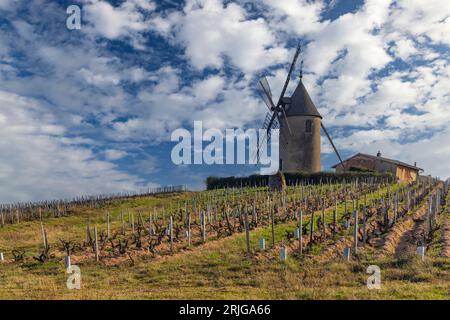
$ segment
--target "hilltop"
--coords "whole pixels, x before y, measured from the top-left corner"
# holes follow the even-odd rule
[[[449,192],[440,181],[432,185],[368,184],[300,185],[289,187],[285,194],[274,194],[263,188],[228,189],[200,192],[178,192],[125,199],[97,208],[74,207],[70,216],[43,219],[42,223],[50,249],[48,259],[43,262],[33,259],[43,252],[41,221],[37,220],[5,225],[0,231],[0,250],[5,256],[5,261],[0,264],[0,298],[55,299],[286,299],[403,299],[407,298],[448,299],[450,263],[446,253],[449,247],[448,203],[438,197]],[[72,262],[81,268],[81,290],[69,290],[66,286],[67,277],[61,240],[80,246],[71,253]],[[425,232],[427,205],[430,196],[442,202],[436,209],[432,227],[426,238],[426,254],[423,262],[417,255],[413,236]],[[358,254],[353,253],[352,198],[361,201],[355,205],[359,208],[366,202],[366,239],[363,240],[362,209],[358,219]],[[369,265],[377,265],[381,271],[381,290],[368,290],[367,283]],[[95,225],[98,229],[99,262],[95,258],[95,251],[90,242]],[[302,210],[302,255],[299,254],[298,234],[295,230],[299,222],[298,210]],[[13,261],[12,250],[24,251],[24,261]],[[346,246],[352,248],[350,262],[343,258],[343,250]],[[123,254],[113,245],[129,241]],[[379,216],[385,205],[387,214],[387,225],[382,225],[384,217]],[[284,262],[280,258],[280,250],[283,246],[288,257]],[[188,237],[184,229],[189,216],[191,233]],[[108,213],[110,222],[110,241],[104,238],[107,233]],[[249,229],[249,253],[248,255],[245,228]],[[265,238],[265,250],[260,249],[260,238]],[[311,218],[314,222],[311,236]],[[170,229],[170,216],[173,222]]]

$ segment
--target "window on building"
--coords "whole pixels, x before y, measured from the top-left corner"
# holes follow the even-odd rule
[[[312,133],[312,121],[310,120],[306,120],[305,125],[305,133]]]

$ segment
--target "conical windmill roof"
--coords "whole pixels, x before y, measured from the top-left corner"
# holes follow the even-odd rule
[[[297,116],[301,115],[306,116],[314,116],[322,118],[320,114],[312,101],[306,89],[301,80],[300,81],[291,98],[284,101],[292,103],[286,112],[286,116]]]

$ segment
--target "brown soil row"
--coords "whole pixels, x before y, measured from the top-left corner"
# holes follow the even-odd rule
[[[323,252],[318,255],[314,257],[314,261],[321,262],[326,262],[334,260],[336,260],[336,258],[343,259],[344,255],[344,248],[349,247],[353,249],[352,244],[353,246],[353,240],[351,236],[344,236],[346,237],[342,237],[333,244],[329,246],[327,246]]]

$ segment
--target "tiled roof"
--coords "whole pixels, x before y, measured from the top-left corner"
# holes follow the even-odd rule
[[[322,117],[315,106],[306,89],[301,80],[300,81],[292,96],[293,97],[282,99],[286,102],[290,103],[290,107],[286,111],[286,116],[296,116],[300,115]]]
[[[401,166],[413,169],[414,170],[420,171],[424,171],[423,169],[397,160],[386,158],[380,156],[376,156],[360,153],[357,154],[343,161],[344,162],[348,161],[349,160],[358,156],[360,156],[376,160],[378,160],[386,162],[395,164]],[[331,168],[336,168],[340,163],[336,164]]]

